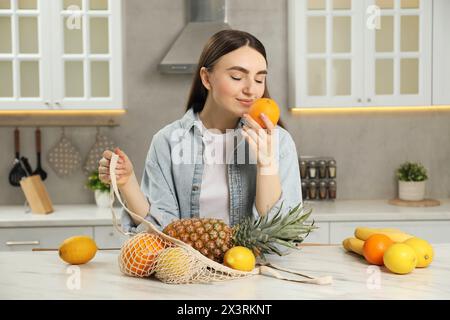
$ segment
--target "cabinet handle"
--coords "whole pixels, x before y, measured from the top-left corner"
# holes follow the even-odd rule
[[[369,98],[368,97],[367,102],[371,102],[371,98]]]
[[[8,246],[19,245],[39,245],[40,243],[40,241],[6,241],[6,245]]]
[[[55,105],[59,108],[61,108],[61,106],[60,102],[55,102]]]
[[[358,100],[357,98],[357,102],[362,102],[362,99],[360,97]]]

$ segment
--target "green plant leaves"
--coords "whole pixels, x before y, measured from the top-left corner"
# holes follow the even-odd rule
[[[105,192],[109,191],[110,189],[109,185],[104,184],[99,178],[97,169],[96,171],[91,172],[91,173],[88,178],[88,182],[86,184],[87,187],[92,190],[99,190]]]
[[[428,179],[427,172],[426,168],[420,163],[415,163],[407,161],[407,162],[403,163],[396,171],[396,175],[399,181],[416,181],[414,182],[424,181]]]

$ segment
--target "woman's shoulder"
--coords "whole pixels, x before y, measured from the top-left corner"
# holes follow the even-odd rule
[[[164,150],[169,151],[175,144],[179,143],[181,139],[185,134],[190,125],[194,121],[194,117],[192,111],[188,110],[182,117],[166,125],[154,134],[151,140],[151,146],[150,150],[154,150],[160,152]]]

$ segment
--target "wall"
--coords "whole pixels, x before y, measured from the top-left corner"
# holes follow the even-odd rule
[[[395,168],[405,160],[421,161],[429,170],[428,197],[443,198],[450,196],[450,112],[372,113],[357,114],[335,113],[317,115],[292,113],[287,110],[287,2],[283,0],[229,0],[229,22],[234,28],[244,30],[254,34],[265,44],[268,53],[269,67],[269,86],[272,97],[282,106],[282,117],[295,141],[300,155],[334,156],[337,161],[338,171],[338,199],[388,199],[396,196]],[[146,155],[153,134],[165,125],[181,117],[183,113],[191,81],[191,75],[163,75],[157,72],[157,66],[185,24],[184,0],[125,0],[124,4],[125,64],[124,76],[126,104],[128,111],[117,128],[103,128],[101,132],[112,136],[134,162],[136,172],[140,180]],[[42,128],[44,155],[43,167],[49,174],[46,185],[55,204],[82,203],[94,203],[93,194],[83,186],[86,178],[81,171],[65,179],[58,178],[47,164],[46,153],[60,138],[61,128]],[[8,185],[8,175],[13,159],[13,128],[2,127],[0,131],[0,147],[2,151],[0,159],[0,205],[22,204],[25,199],[21,190]],[[95,139],[95,128],[67,128],[66,134],[80,150],[84,159]],[[35,166],[34,128],[25,128],[21,131],[22,151]]]

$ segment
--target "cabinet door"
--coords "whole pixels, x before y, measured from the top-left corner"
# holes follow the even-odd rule
[[[367,16],[368,22],[365,39],[366,74],[365,105],[382,106],[390,106],[394,105],[411,106],[418,105],[422,106],[431,104],[431,46],[432,34],[431,25],[432,1],[426,0],[367,0]]]
[[[29,251],[35,248],[58,248],[61,243],[67,238],[77,235],[84,235],[93,237],[93,232],[92,227],[39,227],[35,228],[0,228],[0,251]]]
[[[53,85],[53,106],[58,109],[101,109],[122,108],[121,17],[121,0],[54,0],[52,9],[54,26],[54,31],[52,70],[54,80]]]
[[[344,107],[362,105],[363,91],[363,21],[363,1],[357,0],[293,0],[289,3],[289,62],[290,106],[295,107],[316,107],[339,106]]]
[[[49,65],[48,52],[48,44],[46,37],[48,30],[48,1],[42,0],[1,0],[0,6],[0,109],[6,110],[37,109],[47,108],[50,93],[49,80],[47,70]]]
[[[448,15],[450,11],[450,1],[446,0],[433,0],[433,83],[433,98],[432,105],[450,105],[450,82],[448,78],[450,74],[450,43],[449,39],[450,21]]]
[[[129,237],[122,234],[115,229],[114,226],[94,226],[94,235],[96,243],[99,248],[121,248],[123,244]]]

